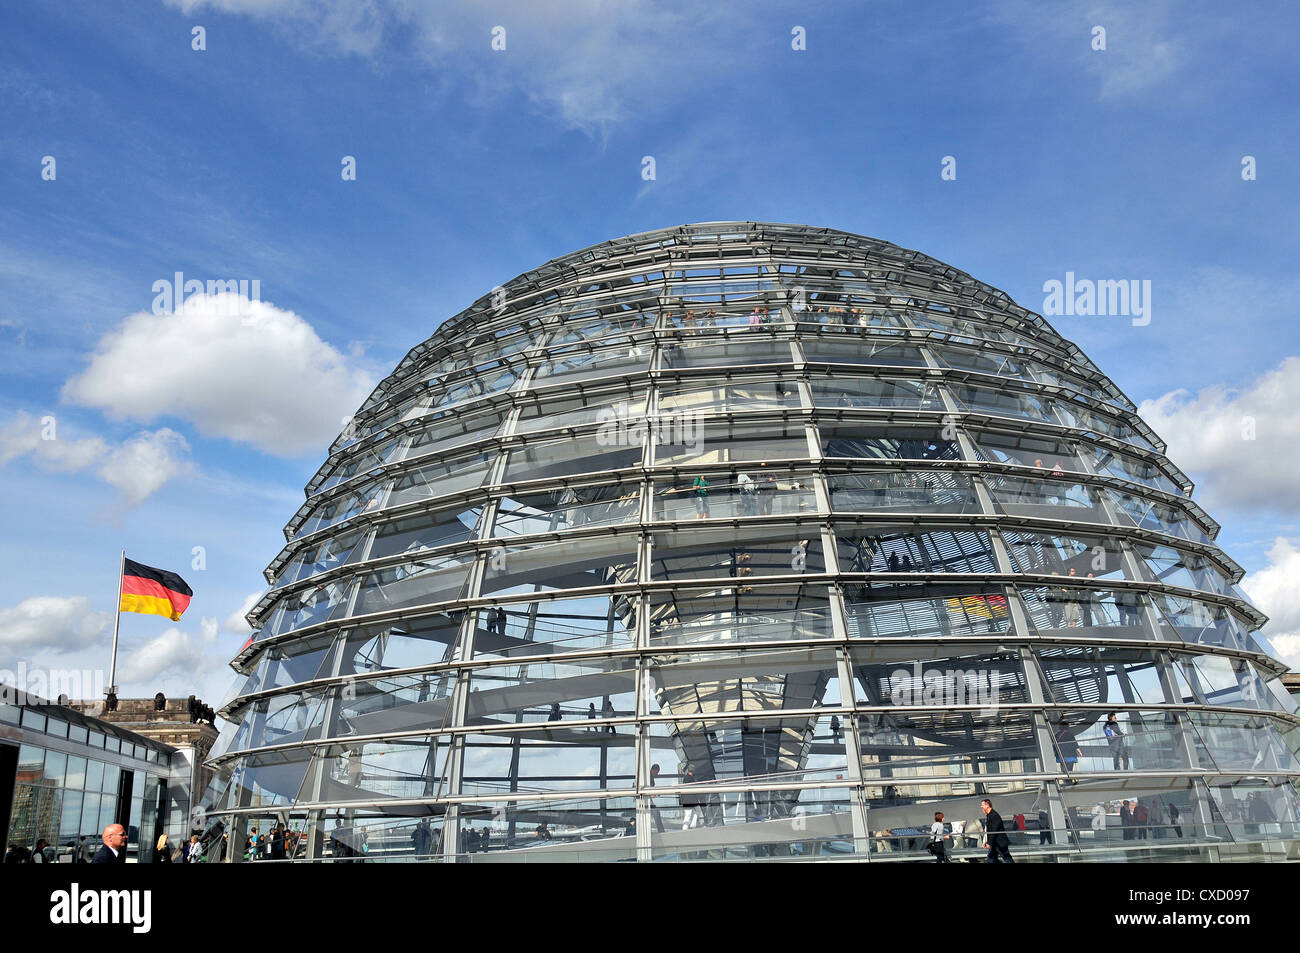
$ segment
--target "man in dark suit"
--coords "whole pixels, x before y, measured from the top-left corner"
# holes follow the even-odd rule
[[[102,831],[102,839],[103,843],[92,859],[91,864],[102,864],[125,863],[125,853],[127,841],[126,832],[121,824],[110,824]]]
[[[1009,852],[1009,840],[1002,817],[993,807],[989,799],[982,799],[981,808],[985,816],[985,827],[986,841],[984,845],[989,851],[986,862],[993,863],[1005,862],[1010,863],[1015,863]]]

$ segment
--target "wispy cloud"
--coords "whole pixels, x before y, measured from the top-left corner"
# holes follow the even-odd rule
[[[466,95],[501,100],[517,95],[570,126],[600,137],[633,114],[667,108],[667,104],[743,66],[754,26],[729,2],[706,6],[679,1],[625,0],[569,0],[562,9],[530,0],[504,0],[488,5],[468,0],[423,3],[418,0],[165,0],[188,14],[211,11],[252,17],[272,25],[300,43],[380,62],[407,55],[439,70],[454,68],[458,77],[469,84]],[[504,29],[504,49],[493,50],[494,28]]]

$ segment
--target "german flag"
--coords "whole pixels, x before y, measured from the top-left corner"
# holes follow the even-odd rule
[[[147,566],[125,558],[120,599],[120,611],[163,615],[177,622],[188,606],[192,596],[192,590],[180,576],[174,573]]]
[[[973,596],[947,598],[946,603],[948,611],[986,619],[997,619],[1006,618],[1008,614],[1008,609],[1005,597],[1000,595],[977,595]]]

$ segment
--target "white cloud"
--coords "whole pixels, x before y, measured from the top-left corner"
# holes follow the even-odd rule
[[[1194,396],[1186,390],[1177,390],[1139,405],[1139,414],[1167,441],[1169,457],[1199,482],[1202,500],[1211,512],[1220,505],[1265,512],[1300,513],[1300,422],[1300,357],[1288,357],[1277,367],[1237,392],[1216,386],[1203,389]]]
[[[193,473],[193,464],[181,458],[189,452],[189,445],[181,435],[166,427],[153,432],[141,432],[110,453],[98,472],[102,479],[119,490],[128,505],[137,505],[166,483],[173,476]]]
[[[16,606],[0,610],[0,647],[9,652],[16,652],[26,659],[40,652],[71,652],[99,643],[112,621],[112,612],[92,611],[89,597],[36,596],[25,599]]]
[[[1242,588],[1256,605],[1269,617],[1269,622],[1262,631],[1286,663],[1294,670],[1300,670],[1300,549],[1292,541],[1278,536],[1268,554],[1269,562],[1267,567],[1244,578]]]
[[[235,633],[245,636],[251,633],[252,629],[245,617],[265,592],[265,590],[260,590],[247,596],[238,610],[234,611],[227,617],[222,626],[223,631]]]
[[[200,632],[196,635],[176,627],[169,628],[161,634],[142,645],[125,653],[119,665],[122,682],[146,682],[154,680],[167,673],[182,674],[188,677],[195,677],[221,663],[209,654],[208,649],[216,644],[219,625],[215,618],[201,618]]]
[[[0,467],[16,459],[28,459],[38,467],[49,472],[73,473],[97,466],[97,475],[120,492],[127,506],[136,506],[175,476],[192,475],[196,470],[186,458],[190,446],[181,435],[167,428],[139,432],[115,447],[98,437],[70,437],[61,432],[56,418],[51,414],[38,419],[20,410],[0,429]]]
[[[327,447],[340,430],[343,419],[356,409],[373,388],[373,378],[317,335],[310,324],[294,313],[237,294],[193,295],[173,314],[136,313],[100,341],[87,369],[64,386],[63,395],[69,401],[102,409],[112,417],[148,422],[166,414],[189,420],[204,434],[251,444],[271,454],[291,456]]]

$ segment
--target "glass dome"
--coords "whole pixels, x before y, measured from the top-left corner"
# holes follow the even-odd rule
[[[999,291],[929,257],[874,239],[807,226],[732,222],[685,226],[622,238],[556,259],[493,290],[408,353],[338,437],[285,530],[286,544],[265,572],[271,588],[249,615],[257,631],[233,664],[248,680],[221,712],[231,721],[210,762],[219,771],[201,806],[233,843],[279,822],[295,832],[290,854],[304,860],[717,860],[751,858],[920,859],[935,810],[944,812],[959,853],[982,854],[980,799],[989,798],[1013,830],[1011,851],[1059,860],[1259,857],[1297,837],[1297,714],[1258,628],[1266,621],[1235,587],[1243,571],[1214,544],[1218,526],[1190,497],[1192,486],[1122,392],[1074,345]]]

